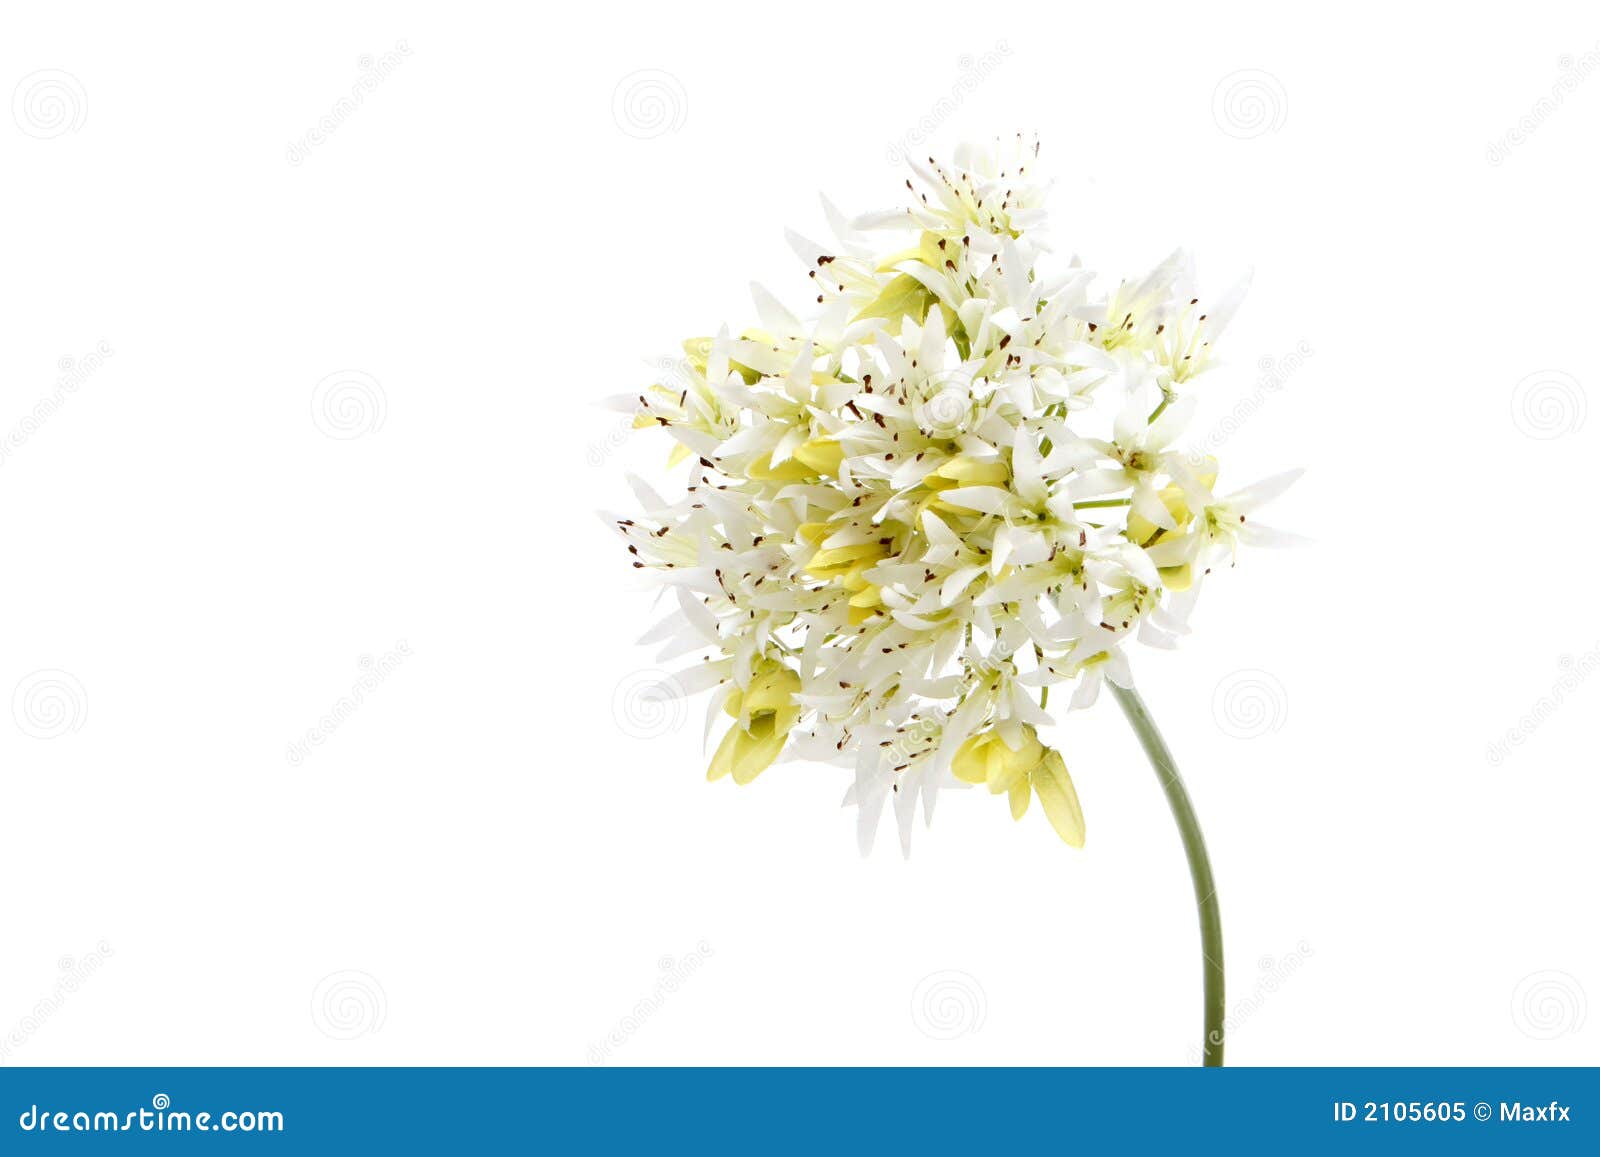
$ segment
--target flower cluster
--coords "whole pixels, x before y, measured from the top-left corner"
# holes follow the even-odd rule
[[[824,201],[837,240],[826,247],[789,234],[810,275],[812,303],[801,317],[755,286],[756,327],[685,342],[686,358],[642,394],[618,400],[640,428],[659,428],[674,441],[671,463],[689,468],[685,494],[670,502],[633,478],[643,512],[616,522],[636,567],[650,569],[675,592],[678,610],[643,640],[664,644],[663,658],[700,656],[671,682],[681,694],[711,689],[731,723],[712,759],[708,776],[748,783],[781,757],[853,765],[862,848],[869,849],[884,804],[892,797],[905,849],[918,808],[930,821],[939,788],[967,783],[1005,794],[1017,819],[1035,800],[1063,841],[1082,846],[1084,819],[1063,756],[1040,741],[1053,686],[1072,684],[1068,710],[1092,704],[1104,680],[1129,686],[1128,641],[1174,646],[1205,574],[1239,545],[1279,537],[1251,521],[1254,508],[1293,481],[1292,473],[1219,497],[1215,460],[1173,448],[1193,408],[1188,386],[1212,365],[1216,341],[1242,297],[1243,285],[1213,301],[1199,297],[1181,251],[1144,277],[1106,286],[1073,257],[1050,266],[1036,145],[1022,140],[957,152],[953,164],[915,163],[910,208],[847,221]]]

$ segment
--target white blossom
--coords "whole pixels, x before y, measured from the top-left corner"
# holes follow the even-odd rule
[[[1073,258],[1056,258],[1045,236],[1045,186],[1033,171],[1037,146],[1021,139],[997,147],[959,150],[952,164],[914,162],[911,207],[848,222],[824,202],[837,238],[826,246],[789,234],[809,273],[811,305],[796,312],[755,286],[753,326],[685,342],[686,363],[626,403],[637,427],[658,429],[675,443],[669,464],[688,471],[680,496],[670,501],[634,479],[642,513],[616,522],[637,567],[650,570],[674,591],[675,613],[645,637],[667,658],[695,657],[676,682],[687,690],[716,689],[712,709],[730,720],[709,772],[745,784],[784,757],[851,767],[864,851],[890,801],[907,851],[916,813],[930,821],[940,788],[973,784],[1007,795],[1018,819],[1035,797],[1062,839],[1081,846],[1083,817],[1063,756],[1038,739],[1063,712],[1092,705],[1105,679],[1130,687],[1129,641],[1170,648],[1183,635],[1201,574],[1239,547],[1277,537],[1249,520],[1257,506],[1293,481],[1288,474],[1217,499],[1214,460],[1186,460],[1176,446],[1195,403],[1189,388],[1215,364],[1214,341],[1238,306],[1243,284],[1210,303],[1195,290],[1190,259],[1178,252],[1147,276],[1106,286]]]

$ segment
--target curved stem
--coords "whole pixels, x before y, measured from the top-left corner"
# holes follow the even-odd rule
[[[1112,690],[1160,780],[1181,836],[1192,877],[1199,916],[1203,970],[1204,1035],[1203,1065],[1222,1066],[1224,1053],[1225,979],[1221,917],[1213,874],[1196,813],[1171,754],[1137,691],[1112,685]]]

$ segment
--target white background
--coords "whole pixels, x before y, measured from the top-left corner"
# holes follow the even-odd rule
[[[0,518],[4,550],[0,702],[0,1058],[5,1063],[1189,1063],[1198,1030],[1197,934],[1181,851],[1154,778],[1109,699],[1059,729],[1089,820],[1082,853],[977,793],[948,795],[905,863],[890,832],[859,859],[841,770],[783,764],[746,789],[703,782],[699,702],[681,716],[636,701],[655,659],[633,642],[657,616],[594,510],[629,505],[624,468],[660,478],[661,442],[623,438],[597,399],[644,385],[681,338],[748,321],[751,278],[799,306],[808,290],[781,227],[822,235],[819,190],[852,212],[900,204],[895,147],[946,154],[960,138],[1037,130],[1055,184],[1053,237],[1106,273],[1136,273],[1185,243],[1214,290],[1253,266],[1255,287],[1205,388],[1198,435],[1243,412],[1219,454],[1235,483],[1301,464],[1309,471],[1267,519],[1315,538],[1309,549],[1251,555],[1209,587],[1184,651],[1136,653],[1136,676],[1187,773],[1213,848],[1227,927],[1235,1064],[1600,1062],[1596,718],[1595,489],[1596,141],[1600,123],[1600,25],[1590,4],[1519,4],[1514,19],[1356,4],[1312,21],[1280,5],[736,5],[700,9],[283,4],[250,19],[200,6],[10,8],[0,40],[4,268],[0,286]],[[285,751],[402,642],[409,652],[307,759]],[[302,144],[364,74],[387,73],[320,143]],[[1311,353],[1273,390],[1260,382],[1303,344]],[[347,407],[314,412],[332,374]]]

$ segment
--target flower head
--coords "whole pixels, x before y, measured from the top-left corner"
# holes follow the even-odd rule
[[[906,848],[918,805],[929,820],[940,788],[973,784],[1007,796],[1018,819],[1035,797],[1060,838],[1081,847],[1084,818],[1063,756],[1039,737],[1059,721],[1047,709],[1052,686],[1073,684],[1067,710],[1092,704],[1104,678],[1129,686],[1128,639],[1170,648],[1184,633],[1202,573],[1217,559],[1272,536],[1247,519],[1291,479],[1287,475],[1218,499],[1216,461],[1187,459],[1176,448],[1195,401],[1187,391],[1215,362],[1214,341],[1237,306],[1242,286],[1210,302],[1195,291],[1190,261],[1179,252],[1147,276],[1106,287],[1075,260],[1051,263],[1034,145],[1020,139],[989,150],[962,149],[951,164],[915,163],[910,208],[847,222],[829,205],[837,239],[826,246],[789,236],[808,269],[813,307],[800,316],[757,287],[754,325],[685,343],[687,357],[667,379],[622,402],[641,426],[672,439],[671,464],[688,469],[681,497],[669,502],[635,479],[643,514],[616,522],[634,562],[676,590],[678,612],[649,636],[671,656],[702,656],[676,683],[688,689],[714,688],[731,723],[711,761],[709,776],[747,783],[784,756],[853,766],[864,849],[891,797]]]

